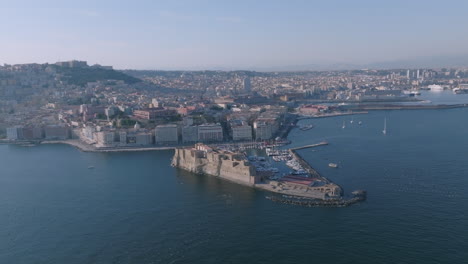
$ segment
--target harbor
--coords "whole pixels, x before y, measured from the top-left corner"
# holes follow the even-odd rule
[[[414,229],[414,225],[399,221],[410,216],[421,228],[423,235],[435,228],[443,234],[455,237],[457,241],[447,240],[429,258],[443,261],[444,252],[453,246],[461,250],[466,243],[459,243],[465,236],[464,211],[460,204],[468,198],[465,188],[467,179],[463,173],[468,165],[460,154],[466,150],[468,143],[461,132],[466,131],[468,123],[458,121],[466,117],[468,109],[454,109],[446,111],[413,111],[377,112],[358,117],[364,124],[360,126],[348,123],[352,116],[305,120],[299,124],[313,123],[315,127],[308,131],[292,130],[288,138],[294,143],[275,148],[283,150],[327,140],[330,144],[297,151],[316,171],[343,188],[345,200],[352,199],[352,190],[366,189],[367,200],[354,203],[337,200],[320,201],[257,189],[207,175],[198,175],[168,166],[174,150],[146,152],[99,153],[81,152],[67,146],[45,145],[30,148],[0,145],[5,163],[0,174],[8,180],[2,181],[3,193],[20,194],[35,208],[52,208],[41,216],[25,207],[9,202],[3,202],[4,211],[21,212],[20,229],[33,219],[69,221],[73,218],[85,222],[97,215],[107,221],[97,221],[88,226],[89,230],[102,235],[83,238],[105,245],[108,231],[119,237],[123,230],[132,230],[142,225],[157,226],[141,232],[160,238],[162,245],[175,233],[164,233],[170,227],[199,238],[216,240],[202,249],[217,246],[215,242],[229,240],[222,245],[229,251],[231,243],[241,235],[251,238],[244,249],[276,240],[275,247],[281,247],[285,242],[295,245],[298,234],[305,237],[303,249],[307,250],[311,237],[320,248],[305,257],[311,257],[330,247],[323,240],[331,235],[343,243],[356,243],[354,239],[362,233],[362,227],[366,226],[374,231],[362,240],[363,246],[352,248],[356,251],[383,249],[389,240],[393,244],[408,238],[406,234]],[[25,234],[24,241],[34,237],[40,232],[41,238],[64,235],[60,225],[50,230],[39,224],[37,228]],[[378,245],[367,245],[369,237],[387,231],[395,234]],[[77,247],[85,240],[76,241],[82,228],[55,241],[67,241]],[[430,129],[416,124],[415,120],[430,120],[441,125]],[[446,143],[429,146],[426,139],[439,136],[448,139]],[[413,237],[411,241],[416,251],[428,243]],[[144,241],[140,241],[138,232],[131,240],[137,241],[135,251],[144,248]],[[453,225],[446,225],[447,215],[460,220]],[[424,155],[429,150],[440,153],[427,160]],[[266,156],[265,149],[258,151],[251,149],[253,155]],[[388,126],[387,137],[382,134],[385,116]],[[296,250],[289,255],[306,256],[302,250]],[[339,164],[339,169],[328,168],[330,161]],[[13,182],[27,184],[28,188],[14,187]],[[448,165],[450,169],[433,167],[435,163]],[[446,145],[454,145],[454,151],[445,152]],[[287,231],[279,239],[275,236],[286,227]],[[346,117],[347,129],[341,130],[342,121]],[[264,158],[275,168],[280,163]],[[162,212],[169,214],[171,221],[161,217]],[[260,256],[275,261],[270,253]],[[40,180],[49,183],[30,186]],[[176,241],[183,241],[186,237],[182,233]],[[396,136],[403,147],[395,146]],[[271,235],[262,240],[257,239],[267,233]],[[427,255],[421,253],[413,256],[423,258]],[[133,243],[122,243],[123,248]],[[331,231],[330,225],[339,225]],[[431,206],[436,206],[439,210],[431,210]],[[387,253],[391,256],[394,252],[389,249]],[[437,239],[439,233],[430,236]],[[428,220],[427,213],[434,217]],[[399,136],[394,129],[401,130]],[[448,131],[449,126],[457,128]],[[87,169],[91,164],[95,169]],[[69,205],[65,209],[63,201]],[[356,256],[348,252],[350,257]]]
[[[335,182],[321,174],[313,167],[300,154],[310,153],[305,150],[328,146],[330,141],[324,140],[311,144],[306,141],[301,145],[287,148],[291,141],[287,139],[290,132],[294,129],[294,134],[305,135],[322,131],[321,118],[326,117],[339,120],[339,127],[334,128],[338,131],[353,131],[357,132],[359,127],[368,128],[372,126],[368,119],[368,112],[362,111],[332,113],[308,117],[292,115],[283,123],[273,140],[209,143],[205,145],[222,153],[228,153],[233,156],[231,165],[237,168],[229,173],[228,177],[222,176],[222,172],[226,167],[214,167],[210,173],[206,173],[200,169],[193,172],[215,175],[228,180],[272,193],[266,196],[269,200],[280,203],[314,207],[319,206],[332,206],[339,207],[351,205],[365,200],[367,192],[363,191],[356,196],[355,192],[345,194],[342,187]],[[123,152],[169,150],[191,147],[183,144],[168,146],[96,148],[92,145],[85,144],[78,139],[71,140],[46,140],[35,142],[16,142],[19,146],[33,146],[39,144],[68,144],[86,152]],[[247,172],[252,177],[247,181],[237,177],[238,163],[246,162],[252,166],[254,172]],[[418,106],[404,106],[404,109],[417,109],[426,110],[430,109],[461,108],[467,106],[464,104],[446,106],[442,105]],[[383,117],[374,133],[382,135],[392,135],[393,122],[390,120],[391,129],[387,131],[387,118]],[[330,171],[320,170],[324,172],[331,172],[331,169],[338,171],[342,170],[342,163],[333,158],[332,162],[322,162]],[[313,124],[302,120],[310,118],[318,118]],[[357,119],[356,115],[364,115]],[[246,170],[250,170],[250,166],[246,166]],[[390,108],[394,111],[398,108]],[[379,105],[385,107],[389,105]]]
[[[310,165],[297,151],[305,149],[327,146],[329,142],[320,142],[315,144],[311,144],[300,147],[286,149],[281,145],[270,145],[262,149],[243,149],[236,145],[217,145],[217,146],[198,144],[192,147],[177,148],[172,161],[172,166],[198,174],[204,174],[222,178],[240,184],[267,191],[271,193],[276,197],[268,196],[271,201],[280,201],[284,203],[302,205],[304,198],[310,206],[346,206],[365,200],[365,194],[361,194],[357,200],[354,196],[350,199],[345,199],[343,189],[337,184],[323,176]],[[300,199],[301,203],[293,202]]]

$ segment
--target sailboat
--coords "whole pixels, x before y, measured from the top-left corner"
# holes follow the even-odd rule
[[[343,129],[347,126],[345,126],[345,121],[343,121],[342,129]]]
[[[354,117],[352,117],[352,119],[350,121],[351,125],[354,121]]]
[[[386,123],[386,117],[384,120],[384,128],[382,132],[385,136],[387,132]]]

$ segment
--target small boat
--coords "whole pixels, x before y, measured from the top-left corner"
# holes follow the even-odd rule
[[[304,131],[309,130],[315,127],[314,126],[313,124],[307,124],[309,125],[301,126],[298,128],[302,131]]]
[[[382,132],[385,136],[387,132],[386,123],[386,117],[384,120],[384,128]]]
[[[329,165],[328,166],[332,168],[337,168],[338,166],[338,164],[334,163],[329,163]]]
[[[456,94],[468,94],[468,89],[465,88],[461,89],[463,88],[455,88],[454,90],[453,88],[453,92]]]
[[[358,125],[362,125],[362,121],[360,121],[359,120]]]
[[[88,169],[94,169],[96,167],[92,166],[89,166]]]

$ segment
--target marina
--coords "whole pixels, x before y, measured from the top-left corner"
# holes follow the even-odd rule
[[[218,177],[244,185],[264,190],[280,195],[285,195],[293,197],[303,197],[311,199],[325,200],[332,199],[342,199],[343,191],[341,187],[320,174],[307,163],[296,151],[298,149],[303,149],[327,145],[327,142],[320,142],[320,143],[308,145],[302,147],[287,149],[277,149],[271,146],[265,149],[265,156],[259,155],[249,155],[249,151],[244,150],[221,148],[213,148],[207,145],[201,144],[197,144],[193,147],[177,149],[172,161],[173,166],[181,169],[200,174],[205,174]],[[275,166],[270,162],[275,162]]]

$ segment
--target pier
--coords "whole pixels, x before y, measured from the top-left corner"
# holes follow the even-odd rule
[[[316,178],[325,183],[322,190],[319,186],[314,190],[321,192],[325,191],[326,195],[319,197],[307,192],[303,193],[284,192],[277,189],[273,190],[265,187],[261,189],[265,189],[277,194],[282,194],[281,196],[277,195],[266,196],[266,198],[274,202],[286,204],[310,207],[346,207],[366,200],[367,194],[365,190],[360,190],[352,192],[352,196],[349,198],[343,198],[343,189],[338,185],[327,178],[321,175],[306,161],[302,157],[297,151],[297,150],[320,146],[328,145],[328,142],[320,142],[320,143],[303,146],[302,147],[292,148],[288,150],[290,154],[312,178]],[[257,185],[259,188],[261,185]],[[308,195],[304,194],[308,193]]]
[[[297,160],[304,169],[312,176],[320,179],[327,183],[331,183],[332,182],[328,179],[320,175],[308,162],[303,159],[301,155],[296,152],[296,150],[301,149],[307,148],[313,146],[320,146],[329,144],[325,142],[324,142],[316,144],[302,147],[299,148],[289,149],[290,153],[293,157],[293,158]],[[340,194],[342,191],[341,186],[340,189]]]
[[[463,108],[468,107],[468,104],[450,104],[428,105],[406,105],[386,104],[365,104],[361,105],[349,106],[345,107],[348,109],[355,110],[369,110],[367,111],[376,110],[425,110],[442,109],[446,109]]]
[[[299,115],[298,120],[311,119],[323,118],[330,117],[344,116],[353,115],[368,114],[368,111],[352,111],[350,112],[337,112],[321,114],[309,115]]]
[[[329,143],[325,141],[315,144],[312,144],[299,147],[289,149],[292,150],[298,150],[310,148],[321,146],[328,145]]]

